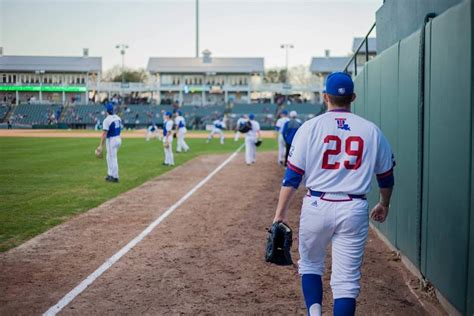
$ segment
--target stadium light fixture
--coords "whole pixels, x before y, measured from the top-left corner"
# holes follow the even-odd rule
[[[281,44],[280,47],[281,49],[285,49],[286,58],[285,56],[286,62],[286,70],[285,83],[288,84],[288,75],[289,57],[289,49],[293,49],[294,47],[294,45],[292,44],[288,44],[289,43],[285,44]]]
[[[125,82],[124,71],[124,58],[126,51],[129,47],[127,44],[117,44],[116,47],[116,49],[119,49],[122,57],[122,84],[126,83]]]

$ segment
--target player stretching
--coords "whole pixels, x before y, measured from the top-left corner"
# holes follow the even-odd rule
[[[172,113],[170,112],[166,112],[164,116],[163,131],[163,143],[165,158],[163,165],[173,166],[174,164],[174,158],[172,149],[173,135],[173,126]]]
[[[225,128],[225,124],[223,119],[219,118],[213,122],[213,128],[208,137],[206,142],[209,143],[213,137],[214,134],[218,134],[220,137],[220,143],[223,144],[224,144],[224,136],[223,129]]]
[[[106,158],[107,162],[108,174],[105,179],[106,181],[113,182],[119,182],[118,165],[118,161],[117,156],[118,150],[122,143],[120,135],[122,126],[122,122],[120,117],[114,114],[114,108],[112,103],[107,103],[106,106],[107,116],[104,120],[103,125],[103,130],[100,143],[97,149],[100,152],[102,152],[104,143],[106,144],[107,154]]]
[[[286,143],[282,135],[282,131],[283,127],[288,120],[289,120],[288,116],[288,112],[285,110],[283,110],[280,115],[280,117],[277,121],[275,125],[275,130],[277,131],[278,135],[278,161],[280,165],[283,165],[285,159],[286,151]]]
[[[175,123],[177,136],[177,147],[176,152],[182,152],[182,151],[186,152],[190,149],[186,142],[185,141],[185,135],[187,131],[186,127],[186,123],[181,111],[178,111],[174,114],[176,115],[175,119]]]
[[[240,130],[243,125],[248,121],[248,119],[247,115],[244,114],[237,120],[236,125],[236,132],[234,137],[234,141],[237,142],[240,138],[241,133]]]
[[[256,142],[261,139],[260,130],[260,125],[255,119],[255,115],[250,113],[249,117],[251,125],[251,129],[246,133],[245,140],[245,155],[246,165],[250,165],[256,162]]]
[[[376,125],[350,112],[350,104],[355,98],[352,79],[349,75],[340,72],[331,74],[327,79],[324,101],[328,106],[328,112],[304,123],[297,132],[292,144],[274,221],[287,222],[289,204],[304,176],[304,184],[308,189],[308,193],[304,198],[301,211],[299,235],[299,270],[305,302],[309,315],[321,315],[322,291],[321,277],[324,271],[324,261],[328,244],[332,242],[332,273],[330,282],[334,299],[334,315],[354,315],[360,288],[360,270],[369,227],[368,204],[366,196],[370,189],[372,175],[376,173],[380,192],[380,200],[371,212],[370,217],[375,221],[384,222],[388,214],[394,179],[393,173],[394,161],[389,143]]]
[[[159,140],[161,140],[161,137],[158,128],[155,123],[156,122],[151,122],[153,123],[149,125],[147,129],[146,141],[149,141],[152,137],[156,137]]]

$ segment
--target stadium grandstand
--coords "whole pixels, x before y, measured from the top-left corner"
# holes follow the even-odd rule
[[[88,87],[100,80],[100,74],[102,70],[102,61],[101,57],[89,57],[85,50],[83,57],[30,56],[18,56],[0,55],[0,97],[2,102],[17,105],[24,103],[44,103],[55,104],[78,103],[87,104],[89,101],[89,91]]]
[[[210,50],[204,50],[202,58],[150,57],[147,68],[152,76],[152,80],[159,84],[158,102],[162,104],[170,104],[174,102],[179,102],[179,104],[206,105],[227,104],[229,101],[251,103],[252,88],[262,82],[264,70],[264,58],[212,58]]]

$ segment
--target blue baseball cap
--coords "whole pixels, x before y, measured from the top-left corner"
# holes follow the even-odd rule
[[[354,84],[350,75],[344,72],[333,72],[327,77],[326,84],[325,93],[336,96],[348,96],[354,94]]]
[[[249,113],[249,117],[252,121],[255,117],[255,116],[252,112],[250,115]]]
[[[172,117],[172,112],[168,111],[165,113],[165,116]]]
[[[288,111],[287,110],[283,110],[281,113],[281,114],[286,115],[288,115]]]
[[[112,102],[108,102],[105,104],[106,110],[109,114],[113,114],[114,108],[114,104]]]

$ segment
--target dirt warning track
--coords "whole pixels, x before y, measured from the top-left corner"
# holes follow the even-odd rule
[[[263,253],[267,227],[273,218],[283,169],[277,165],[275,153],[259,154],[256,166],[246,166],[241,153],[197,191],[138,244],[65,307],[61,313],[82,315],[127,314],[305,314],[296,267],[279,267],[263,262]],[[40,314],[46,311],[143,230],[225,160],[229,155],[201,156],[200,157],[59,226],[0,256],[0,315],[21,314],[25,315]],[[357,312],[362,315],[394,314],[399,315],[417,315],[425,313],[420,303],[405,284],[410,279],[400,263],[375,235],[371,233],[364,262],[362,291]],[[301,198],[294,201],[290,225],[296,229]],[[326,276],[324,310],[329,311],[331,307],[331,297]],[[296,246],[293,257],[298,258]]]

